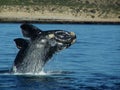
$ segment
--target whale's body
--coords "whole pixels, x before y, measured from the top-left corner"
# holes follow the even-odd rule
[[[69,47],[70,46],[75,42],[76,36],[73,32],[70,32],[61,30],[57,30],[43,31],[36,27],[30,24],[29,24],[26,23],[21,25],[22,32],[24,37],[26,37],[29,39],[18,38],[14,40],[19,51],[14,61],[14,62],[13,66],[11,70],[12,72],[25,73],[39,73],[42,69],[47,61],[53,56],[53,54],[59,51]]]

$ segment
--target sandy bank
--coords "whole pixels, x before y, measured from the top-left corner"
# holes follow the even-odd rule
[[[81,22],[105,22],[116,23],[120,23],[120,18],[117,18],[120,16],[117,16],[117,15],[113,13],[109,13],[106,15],[101,15],[100,17],[100,11],[96,11],[96,13],[86,12],[86,13],[82,11],[76,14],[76,12],[72,12],[74,11],[66,7],[61,7],[63,8],[59,9],[63,11],[56,10],[52,10],[52,11],[47,8],[45,8],[42,10],[35,10],[36,7],[23,7],[23,8],[18,6],[12,7],[8,6],[10,7],[4,7],[6,8],[2,7],[4,8],[0,11],[0,22],[16,22],[14,21],[18,22],[27,21],[33,22],[31,21],[42,22],[74,22],[72,23],[76,22],[80,23]]]

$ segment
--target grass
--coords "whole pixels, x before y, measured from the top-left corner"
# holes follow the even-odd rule
[[[74,0],[0,0],[0,5],[58,5],[69,6],[73,6],[77,4],[78,3],[74,2]]]
[[[78,7],[83,8],[81,7],[90,8],[95,8],[99,6],[101,8],[105,6],[107,6],[109,9],[109,5],[111,9],[112,6],[113,9],[117,9],[120,8],[119,5],[115,4],[113,5],[111,2],[110,4],[111,0],[107,1],[109,0],[103,0],[107,2],[105,3],[101,3],[103,4],[98,3],[102,0],[97,0],[97,2],[91,3],[90,4],[90,0],[86,1],[88,0],[85,1],[87,2],[83,3],[84,0],[0,0],[0,5],[26,5],[24,6],[31,5],[38,5],[43,6],[48,5],[52,5],[57,6],[55,5],[60,6],[74,7]],[[116,0],[117,4],[119,1],[120,0]]]

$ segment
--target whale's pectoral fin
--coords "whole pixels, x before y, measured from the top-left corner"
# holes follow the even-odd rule
[[[26,48],[28,46],[29,42],[28,40],[20,38],[18,38],[14,39],[14,40],[18,49]]]
[[[31,24],[25,23],[20,26],[22,30],[23,36],[26,37],[31,38],[33,40],[39,35],[42,33],[42,30],[41,30],[35,26]]]

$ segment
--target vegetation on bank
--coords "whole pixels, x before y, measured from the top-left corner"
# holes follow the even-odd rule
[[[73,7],[77,7],[82,8],[80,7],[93,8],[98,7],[103,9],[107,8],[116,10],[120,9],[120,4],[119,0],[0,0],[0,6],[3,5],[41,5],[39,6],[45,5],[43,6],[47,5],[51,5],[64,6]]]

